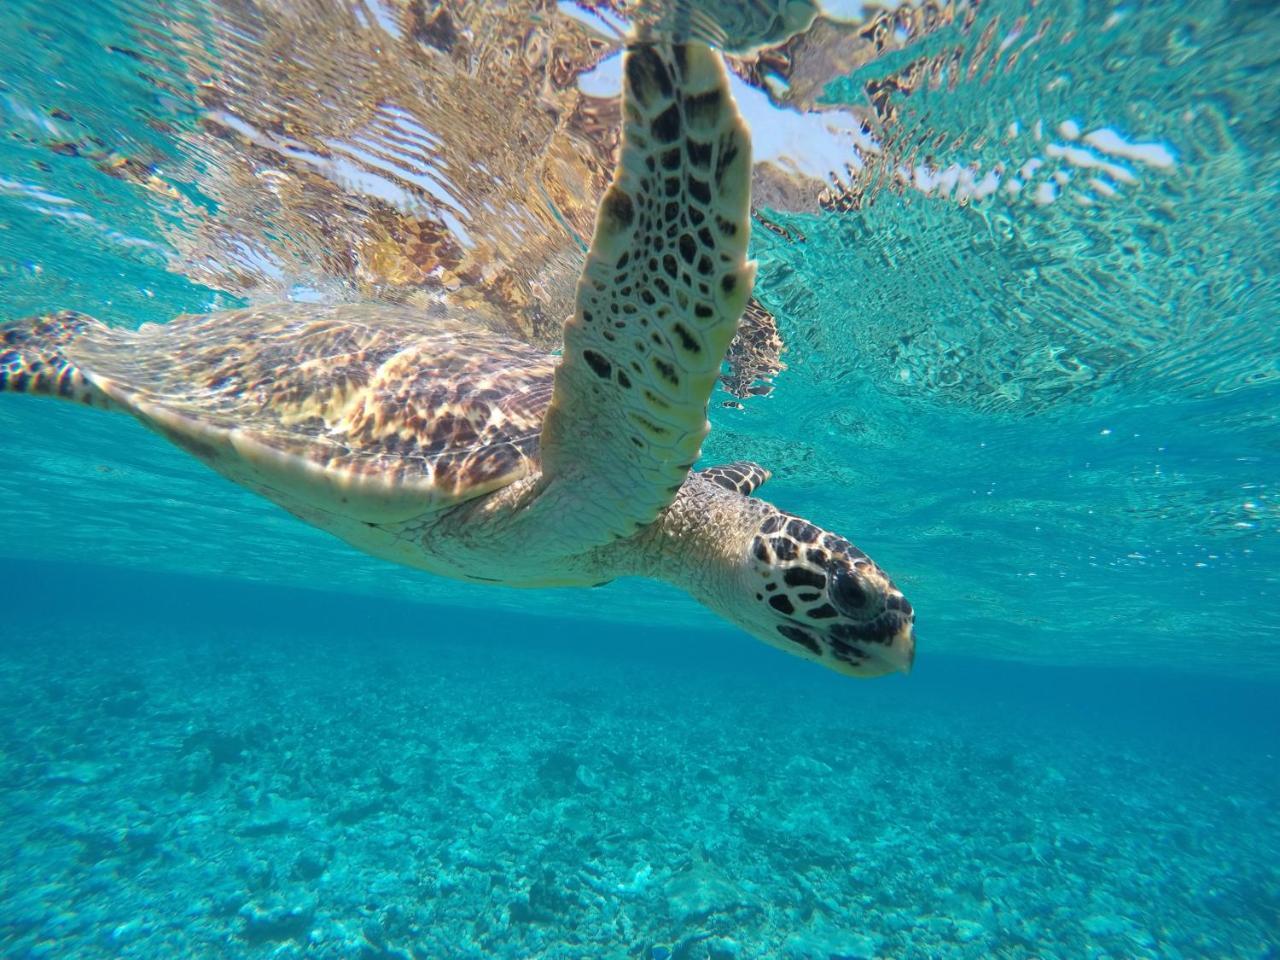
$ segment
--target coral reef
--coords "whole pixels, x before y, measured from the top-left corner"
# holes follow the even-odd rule
[[[222,635],[214,629],[165,638],[146,630],[25,630],[0,642],[0,953],[7,957],[217,957],[403,960],[498,958],[699,960],[933,958],[1273,958],[1280,939],[1280,809],[1274,760],[1205,750],[1176,729],[1159,738],[1121,732],[1100,699],[1096,722],[1065,723],[1055,712],[957,695],[924,707],[909,685],[855,685],[765,652],[741,665],[708,662],[734,647],[728,638],[671,638],[646,650],[590,627],[531,620],[527,635],[454,629],[432,638]]]

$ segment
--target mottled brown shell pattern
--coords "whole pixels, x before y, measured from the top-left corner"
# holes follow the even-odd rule
[[[490,492],[538,469],[542,418],[550,398],[555,358],[529,346],[415,310],[389,306],[295,304],[179,318],[169,323],[128,330],[93,324],[66,346],[67,357],[108,397],[181,446],[239,482],[284,493],[323,508],[375,522],[415,516]]]

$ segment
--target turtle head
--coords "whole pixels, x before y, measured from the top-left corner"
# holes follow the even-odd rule
[[[760,639],[782,649],[816,661],[844,675],[874,677],[897,671],[910,672],[915,650],[913,607],[888,577],[867,555],[849,542],[804,520],[770,508],[750,540],[746,582],[756,601],[747,628]]]

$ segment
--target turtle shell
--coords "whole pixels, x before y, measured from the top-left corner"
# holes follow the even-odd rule
[[[223,474],[293,509],[318,509],[374,524],[410,519],[491,492],[538,469],[541,422],[550,397],[555,358],[528,346],[425,311],[395,306],[288,304],[191,316],[132,330],[95,325],[67,346],[66,356],[110,399]]]

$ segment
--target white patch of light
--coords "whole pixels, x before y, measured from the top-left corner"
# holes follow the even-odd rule
[[[170,251],[166,246],[151,239],[131,236],[109,228],[103,228],[106,236],[113,242],[123,247],[146,249],[169,255]]]
[[[982,199],[996,192],[1000,184],[1000,177],[996,171],[992,169],[980,180],[974,183],[972,196],[976,199]]]
[[[1119,193],[1112,184],[1100,178],[1094,177],[1088,181],[1090,186],[1097,192],[1107,198],[1113,198]]]
[[[119,246],[147,249],[167,254],[168,250],[164,246],[146,238],[134,237],[122,233],[104,224],[91,215],[83,211],[64,207],[46,206],[36,203],[26,205],[32,212],[51,219],[87,225]]]
[[[440,203],[462,213],[462,205],[440,180],[425,169],[417,170],[399,165],[375,151],[384,144],[379,140],[361,136],[348,141],[326,138],[324,142],[328,147],[358,161],[366,166],[412,184],[431,196]],[[404,200],[400,201],[401,209],[407,209],[417,204],[416,198],[396,184],[391,188],[399,195],[407,199],[408,207],[403,206]]]
[[[1022,32],[1021,19],[1002,40],[997,51],[997,55],[1001,55],[1022,36]]]
[[[823,14],[832,19],[858,23],[866,21],[880,11],[894,11],[905,5],[899,0],[820,0],[816,5]],[[921,6],[923,0],[912,0],[908,5],[915,7]]]
[[[409,192],[385,178],[363,168],[351,159],[344,157],[327,158],[296,148],[291,155],[310,162],[331,180],[358,191],[384,200],[398,209],[410,209],[416,200]]]
[[[303,303],[322,303],[330,301],[332,298],[316,288],[305,284],[293,284],[287,294],[289,301]]]
[[[1102,28],[1103,32],[1109,30],[1120,23],[1128,14],[1124,9],[1118,9],[1111,12],[1103,23]]]
[[[1064,161],[1069,167],[1099,173],[1087,181],[1099,197],[1110,198],[1118,195],[1114,184],[1135,184],[1139,180],[1131,168],[1108,158],[1122,158],[1165,169],[1175,164],[1173,153],[1161,143],[1130,143],[1108,127],[1083,135],[1079,122],[1067,118],[1056,125],[1056,134],[1067,143],[1046,143],[1046,123],[1038,118],[1028,131],[1036,142],[1044,143],[1042,155],[1030,157],[1007,180],[1000,165],[982,173],[957,161],[939,169],[923,164],[895,169],[898,181],[925,194],[958,200],[981,200],[1002,190],[1012,198],[1028,187],[1031,201],[1042,207],[1056,202],[1072,179],[1072,170],[1045,171],[1047,179],[1029,187],[1047,161]],[[798,113],[776,107],[765,92],[730,74],[731,89],[740,110],[752,127],[754,162],[770,162],[789,171],[827,182],[833,171],[862,169],[866,154],[880,152],[880,144],[862,130],[862,123],[854,114],[842,111]],[[610,57],[579,78],[580,89],[590,96],[611,97],[621,93],[621,53]],[[1017,120],[1007,125],[1007,137],[1012,140],[1023,132]],[[1079,203],[1092,204],[1096,198],[1075,194]],[[1011,44],[1019,35],[1016,31],[1008,39]],[[1093,150],[1075,144],[1081,140]]]
[[[776,99],[784,99],[788,94],[790,90],[790,84],[785,78],[775,73],[771,72],[762,76],[762,81],[768,89],[769,93]]]
[[[1054,144],[1050,143],[1044,148],[1047,157],[1064,159],[1072,166],[1083,169],[1099,169],[1114,181],[1130,184],[1137,183],[1137,179],[1129,168],[1110,162],[1083,148]]]
[[[279,149],[274,138],[263,133],[233,114],[218,110],[210,110],[208,115],[214,122],[228,127],[238,132],[256,145],[275,149]]]
[[[294,151],[292,155],[308,161],[330,179],[356,191],[384,200],[401,211],[411,209],[419,203],[414,195],[388,178],[366,168],[362,163],[365,159],[361,151],[342,144],[338,141],[326,141],[328,145],[343,155],[327,158],[300,150]]]
[[[1160,143],[1134,143],[1126,140],[1111,128],[1102,128],[1084,135],[1084,142],[1107,154],[1137,161],[1146,165],[1161,168],[1172,168],[1176,161],[1168,147]]]
[[[85,222],[96,225],[96,222],[92,216],[82,211],[63,208],[49,207],[32,204],[28,208],[38,214],[55,219],[78,222]]]
[[[854,114],[844,111],[828,111],[801,113],[779,108],[772,103],[765,92],[746,83],[731,72],[729,76],[732,93],[740,111],[751,127],[754,163],[769,162],[790,171],[825,181],[833,170],[861,169],[861,154],[879,152],[879,143],[862,131],[862,123]],[[596,97],[612,97],[620,94],[622,82],[621,71],[622,56],[618,54],[607,59],[579,77],[579,86],[583,93]]]
[[[384,0],[364,0],[364,7],[383,31],[397,40],[402,39],[402,32],[396,18],[394,10],[390,9]]]
[[[243,239],[236,239],[232,245],[232,256],[240,263],[247,266],[260,275],[277,282],[282,282],[286,279],[282,263],[269,251],[250,244]]]
[[[1047,181],[1038,185],[1032,196],[1033,202],[1040,206],[1046,206],[1054,202],[1058,197],[1059,193],[1059,189],[1057,184],[1051,181]]]
[[[381,104],[378,109],[379,115],[390,119],[392,126],[402,135],[423,145],[427,151],[438,150],[442,145],[440,138],[422,124],[416,116],[394,104]]]
[[[880,144],[862,130],[862,120],[846,110],[802,113],[776,108],[763,91],[747,84],[735,75],[730,74],[730,84],[734,98],[752,130],[753,153],[757,162],[771,162],[780,167],[824,181],[833,170],[843,169],[847,164],[856,170],[862,166],[861,154],[879,152]],[[854,161],[850,161],[850,147],[854,148]]]
[[[444,205],[451,206],[459,213],[463,212],[456,199],[437,181],[423,171],[408,171],[358,146],[334,138],[324,142],[339,155],[327,158],[292,142],[281,141],[224,111],[211,111],[210,116],[216,121],[237,131],[257,145],[277,151],[307,164],[331,181],[385,201],[401,210],[409,211],[422,206],[422,199],[376,171],[388,173],[413,183]],[[472,246],[472,240],[456,215],[448,210],[439,210],[440,216],[464,246]]]
[[[979,178],[979,172],[969,166],[954,163],[937,171],[921,164],[901,178],[925,194],[958,200],[981,200],[997,191],[1001,183],[1000,176],[993,168]]]
[[[872,5],[861,0],[825,0],[820,5],[823,11],[829,16],[845,19],[854,19],[862,16],[865,7]]]
[[[446,225],[451,231],[461,247],[474,248],[474,242],[465,227],[457,216],[448,210],[440,210],[439,215]]]
[[[168,250],[161,244],[149,239],[127,235],[104,224],[90,214],[75,208],[75,201],[49,192],[36,185],[16,180],[0,177],[0,193],[8,193],[23,198],[25,207],[34,213],[53,219],[88,224],[119,246],[148,249],[167,254]]]
[[[0,98],[7,108],[5,112],[10,116],[17,117],[54,135],[60,137],[65,135],[61,126],[53,119],[29,108],[11,96]]]
[[[20,181],[0,177],[0,191],[21,195],[44,203],[69,206],[74,205],[74,201],[64,197],[50,193],[35,185]]]
[[[628,27],[627,22],[610,11],[599,9],[588,10],[569,0],[561,0],[557,4],[557,10],[607,37],[614,38],[621,38],[626,34]]]
[[[960,166],[953,164],[939,171],[935,171],[932,178],[926,178],[922,183],[922,189],[926,192],[936,193],[941,196],[946,197],[950,195],[960,177]]]
[[[244,238],[234,238],[226,246],[221,260],[232,262],[254,273],[262,280],[257,287],[245,292],[251,300],[257,302],[276,302],[283,299],[293,302],[310,303],[331,303],[343,301],[346,297],[341,286],[335,282],[325,287],[293,279],[273,251],[252,243]],[[215,300],[209,309],[217,309]]]
[[[598,98],[605,98],[620,95],[622,86],[622,54],[619,52],[600,61],[594,68],[579,75],[578,80],[579,89],[586,95]]]

